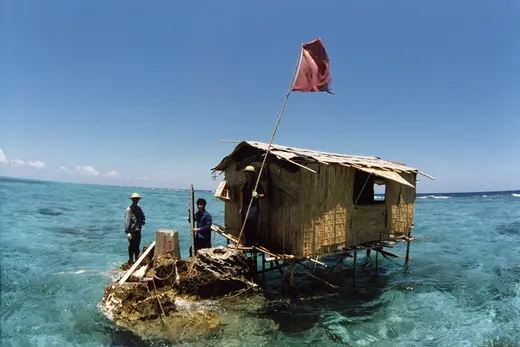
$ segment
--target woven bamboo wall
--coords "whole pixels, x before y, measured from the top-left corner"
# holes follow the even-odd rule
[[[385,198],[387,206],[388,214],[387,218],[390,231],[395,236],[399,236],[410,232],[413,223],[415,199],[416,199],[416,189],[392,181],[388,181],[386,191]],[[415,185],[416,177],[416,173],[401,173],[401,176],[409,182]]]
[[[413,222],[415,195],[415,189],[387,180],[386,184],[385,203],[353,206],[353,194],[355,169],[338,165],[306,164],[318,174],[303,169],[288,171],[286,166],[274,160],[269,160],[264,170],[266,180],[261,180],[267,197],[260,202],[261,215],[259,229],[257,237],[262,245],[274,252],[301,256],[318,255],[331,252],[340,247],[348,247],[380,239],[387,239],[390,232],[399,235],[409,231]],[[253,165],[258,170],[262,162],[249,160],[245,163],[233,163],[226,169],[225,178],[228,183],[231,201],[225,201],[225,226],[228,233],[238,236],[241,226],[240,214],[241,202],[241,190],[245,180],[244,174],[239,170],[247,165]],[[414,184],[416,175],[401,173],[406,180]]]
[[[388,239],[388,233],[386,217],[387,215],[387,205],[382,203],[381,204],[369,205],[361,205],[353,206],[350,232],[348,236],[348,246],[353,246],[369,242]]]
[[[310,168],[318,172],[318,175],[305,170],[300,170],[300,195],[303,244],[301,246],[301,255],[313,255],[327,253],[345,245],[347,236],[350,217],[350,207],[352,203],[354,169],[336,165],[330,165],[310,164]]]

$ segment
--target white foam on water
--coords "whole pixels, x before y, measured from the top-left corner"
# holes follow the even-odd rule
[[[197,302],[185,300],[181,298],[176,298],[175,301],[175,305],[177,309],[181,311],[192,312],[200,310],[206,310],[204,311],[215,310],[216,308],[215,303],[210,301],[197,301]]]
[[[417,197],[420,199],[450,199],[450,197],[449,196],[437,195],[429,195],[425,196]]]
[[[55,273],[57,275],[67,275],[76,274],[93,273],[103,273],[106,271],[104,270],[94,270],[82,269],[84,270],[79,270],[75,271],[65,272],[63,271]]]

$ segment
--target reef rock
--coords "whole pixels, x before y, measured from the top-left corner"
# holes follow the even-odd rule
[[[218,330],[220,322],[216,313],[203,308],[201,300],[221,297],[256,285],[251,282],[254,266],[241,251],[219,247],[199,250],[195,257],[184,260],[173,259],[170,254],[161,254],[152,269],[152,262],[148,260],[146,268],[141,268],[146,274],[141,278],[131,275],[125,284],[119,285],[118,281],[106,287],[100,307],[104,313],[118,325],[130,330],[143,338],[192,339]]]
[[[182,294],[197,296],[203,298],[219,297],[252,286],[254,264],[239,250],[229,249],[220,246],[220,247],[204,249],[199,250],[194,260],[189,260],[178,266],[179,273],[179,277],[178,281],[174,287]]]

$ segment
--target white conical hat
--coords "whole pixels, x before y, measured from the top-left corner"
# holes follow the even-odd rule
[[[241,171],[246,171],[255,172],[255,168],[253,166],[249,165],[247,166],[246,167],[246,168]]]
[[[133,193],[130,198],[131,199],[137,198],[138,199],[142,199],[142,197],[137,193]]]

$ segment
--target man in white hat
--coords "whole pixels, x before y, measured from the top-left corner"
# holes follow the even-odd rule
[[[139,200],[142,198],[138,193],[133,193],[130,198],[132,200],[132,204],[126,208],[125,225],[125,232],[129,241],[128,254],[129,257],[128,264],[131,265],[139,258],[140,249],[141,233],[142,226],[145,225],[146,219],[143,211],[138,205]],[[133,256],[135,256],[135,260],[133,260]]]
[[[249,164],[245,169],[241,170],[246,174],[246,182],[242,189],[241,223],[243,224],[246,217],[246,215],[251,199],[253,200],[244,230],[245,241],[244,245],[253,245],[257,243],[257,231],[260,214],[259,199],[264,198],[265,196],[264,190],[260,182],[259,183],[256,192],[255,189],[256,180],[255,173],[255,168]]]

